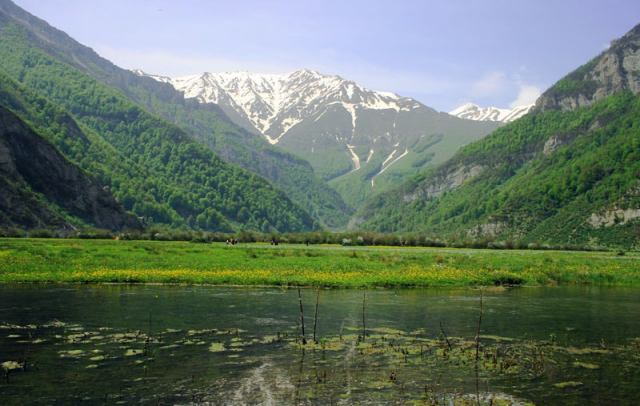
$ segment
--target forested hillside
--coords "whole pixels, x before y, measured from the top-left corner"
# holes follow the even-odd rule
[[[63,157],[56,148],[37,134],[15,115],[4,108],[0,106],[0,227],[48,228],[69,229],[88,225],[110,230],[137,229],[141,227],[139,221],[125,211],[110,194],[108,189],[104,188]],[[70,134],[70,138],[75,135],[82,136],[80,133]]]
[[[222,161],[208,148],[196,142],[183,130],[136,105],[120,92],[102,83],[31,45],[30,36],[21,26],[0,20],[0,69],[3,73],[1,103],[15,112],[58,147],[69,159],[110,187],[115,195],[127,210],[145,218],[147,222],[220,231],[229,231],[241,228],[269,231],[308,230],[315,226],[311,217],[283,193],[258,176]],[[86,137],[70,138],[69,133],[81,131]]]
[[[486,138],[462,149],[454,158],[395,190],[369,203],[359,216],[360,227],[384,231],[421,231],[458,239],[489,239],[560,243],[624,245],[636,245],[640,238],[640,106],[639,88],[640,68],[636,62],[640,54],[640,31],[637,27],[601,55],[560,81],[540,98],[534,112],[496,131]]]
[[[22,39],[25,44],[69,65],[114,89],[118,89],[121,95],[152,113],[158,115],[180,127],[187,134],[211,149],[225,161],[238,165],[267,179],[284,192],[294,202],[305,209],[322,225],[331,228],[337,228],[345,225],[352,210],[343,202],[338,193],[317,177],[309,163],[283,150],[269,145],[263,138],[232,123],[217,105],[199,103],[194,100],[185,100],[181,92],[176,91],[171,85],[157,82],[147,77],[141,77],[129,71],[118,67],[68,36],[18,7],[8,0],[0,0],[0,26],[12,24],[23,32]]]

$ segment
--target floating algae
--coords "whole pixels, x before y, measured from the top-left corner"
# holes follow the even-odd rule
[[[206,342],[201,340],[197,341],[189,339],[186,339],[182,340],[176,341],[176,344],[185,345],[189,346],[192,345],[202,345],[206,344]]]
[[[575,362],[572,364],[575,368],[576,367],[593,370],[601,368],[600,367],[600,366],[596,364],[583,362]]]
[[[127,349],[124,354],[125,357],[129,357],[142,355],[144,352],[144,350],[140,349],[133,349],[129,348],[131,349]]]
[[[480,339],[495,341],[502,342],[511,342],[515,340],[513,338],[500,336],[494,335],[479,335]]]
[[[200,335],[209,334],[216,334],[218,330],[214,329],[202,329],[198,330],[192,329],[193,330],[188,330],[187,333],[188,336]]]
[[[567,382],[562,382],[554,384],[553,386],[560,389],[574,388],[579,387],[583,385],[583,383],[578,381],[565,381]]]
[[[266,335],[262,337],[259,342],[262,344],[270,344],[277,343],[282,341],[282,337],[279,335]]]
[[[25,325],[21,325],[6,323],[0,323],[0,330],[6,329],[9,330],[30,330],[35,329],[38,327],[35,325],[31,324]]]
[[[78,349],[74,349],[76,350],[65,350],[59,351],[59,354],[61,358],[78,358],[84,355],[84,350]]]
[[[385,335],[392,335],[403,336],[407,334],[403,331],[398,329],[386,327],[376,327],[372,328],[368,328],[367,331],[370,332],[379,333]]]
[[[609,354],[610,352],[611,351],[605,349],[599,348],[590,348],[588,347],[584,348],[568,347],[564,349],[570,354],[575,355],[603,354]]]
[[[346,345],[346,341],[342,340],[337,337],[333,337],[331,338],[324,338],[319,341],[320,342],[308,341],[305,345],[298,341],[292,341],[288,344],[292,347],[298,349],[312,350],[321,351],[339,351],[344,349]]]
[[[224,344],[219,342],[213,342],[215,343],[211,343],[208,349],[211,352],[222,352],[226,350]]]
[[[3,370],[7,372],[15,370],[23,369],[23,364],[16,361],[6,361],[1,364],[0,364]]]
[[[104,332],[88,324],[85,329],[77,330],[37,327],[37,331],[17,330],[4,330],[2,336],[18,334],[24,337],[46,339],[48,344],[26,354],[32,367],[18,377],[38,376],[37,367],[44,365],[37,352],[49,349],[55,354],[60,350],[62,368],[94,380],[98,371],[105,376],[116,376],[128,384],[117,386],[118,394],[106,387],[104,399],[110,403],[135,403],[139,400],[158,403],[166,399],[182,404],[190,402],[197,404],[216,403],[212,394],[238,403],[269,400],[274,404],[296,403],[301,404],[327,404],[344,399],[350,404],[438,404],[495,406],[504,405],[525,405],[528,401],[484,391],[500,388],[524,396],[537,396],[544,391],[542,402],[553,403],[559,397],[569,398],[582,395],[581,382],[591,391],[593,380],[611,376],[611,363],[620,361],[625,375],[636,372],[640,340],[626,339],[623,345],[614,340],[601,341],[596,334],[591,341],[548,340],[546,334],[529,335],[503,330],[508,337],[490,334],[503,332],[492,327],[482,331],[477,360],[474,336],[464,324],[446,323],[446,333],[437,328],[437,320],[426,324],[429,328],[415,328],[423,322],[412,323],[402,331],[391,317],[375,318],[371,316],[367,323],[367,336],[363,339],[360,318],[347,317],[341,320],[327,320],[314,341],[307,335],[307,343],[303,345],[292,317],[289,325],[270,328],[249,328],[250,332],[232,328],[209,329],[212,325],[179,322],[171,328],[165,325],[156,326],[155,316],[147,331],[145,314],[134,324]],[[243,365],[258,369],[261,373],[246,377],[254,383],[244,389],[238,380],[248,371]],[[135,386],[131,382],[143,382],[148,379],[158,380],[157,384]],[[91,394],[91,399],[99,399],[90,388],[80,395]],[[481,390],[474,392],[473,384],[474,374]],[[530,391],[533,385],[540,387],[540,392]],[[207,359],[206,352],[217,353]]]

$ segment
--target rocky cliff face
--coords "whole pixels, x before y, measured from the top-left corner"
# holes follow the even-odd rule
[[[49,227],[72,228],[70,222],[64,218],[62,211],[78,218],[88,224],[101,228],[115,230],[126,228],[140,228],[139,222],[122,208],[107,189],[101,186],[68,161],[50,144],[33,131],[15,115],[4,108],[0,106],[0,226],[12,226],[28,228]]]
[[[483,172],[485,168],[480,165],[476,165],[468,166],[463,165],[459,166],[454,166],[445,170],[438,172],[438,176],[428,179],[428,181],[421,184],[412,192],[403,196],[404,202],[412,202],[419,199],[423,200],[430,199],[434,199],[439,197],[443,194],[459,187],[467,181],[477,176]]]
[[[568,75],[543,94],[536,103],[535,109],[542,111],[556,109],[565,111],[588,106],[615,93],[626,90],[636,94],[640,93],[640,24],[611,44],[610,48],[589,62]]]

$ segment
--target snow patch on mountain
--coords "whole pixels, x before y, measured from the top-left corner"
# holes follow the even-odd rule
[[[354,165],[354,169],[351,171],[356,171],[360,169],[361,165],[360,164],[360,160],[358,156],[354,151],[355,146],[347,144],[347,147],[351,155],[352,161]]]
[[[451,111],[449,114],[460,118],[478,121],[487,121],[502,122],[506,123],[514,121],[528,113],[532,109],[534,105],[518,106],[511,109],[505,109],[494,107],[481,107],[473,103],[466,103]]]
[[[409,152],[408,147],[403,153],[394,159],[394,155],[395,155],[398,149],[394,149],[393,151],[382,164],[382,167],[379,172],[374,175],[371,179],[371,187],[373,188],[375,185],[375,178],[385,172],[386,170],[406,156]]]

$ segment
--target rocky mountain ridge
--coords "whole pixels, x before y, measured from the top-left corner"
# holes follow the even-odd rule
[[[568,111],[581,107],[589,106],[596,102],[620,91],[629,91],[635,94],[640,93],[640,24],[610,44],[609,48],[580,68],[570,73],[541,95],[534,108],[539,111],[556,110]]]
[[[461,118],[478,121],[489,121],[507,123],[514,121],[528,113],[534,106],[533,104],[529,105],[519,106],[507,109],[494,107],[482,107],[473,103],[466,103],[449,112],[452,115]]]

